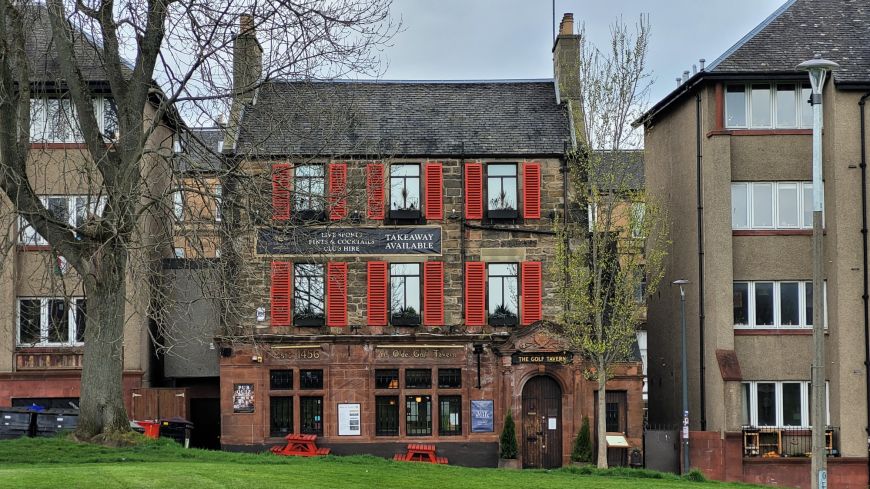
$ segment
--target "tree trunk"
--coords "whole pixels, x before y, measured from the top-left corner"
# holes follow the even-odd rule
[[[598,397],[597,416],[598,424],[597,428],[598,436],[598,450],[597,464],[598,468],[608,468],[607,454],[606,431],[606,369],[599,367],[598,376]]]
[[[108,434],[129,431],[129,424],[123,398],[123,351],[126,286],[125,278],[128,256],[124,245],[112,240],[91,258],[89,273],[84,274],[84,285],[87,302],[87,314],[80,400],[80,417],[76,435],[88,439],[100,434]]]

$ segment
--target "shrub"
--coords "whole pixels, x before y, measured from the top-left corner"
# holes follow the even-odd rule
[[[503,430],[500,439],[500,458],[505,459],[515,459],[517,456],[517,445],[514,421],[510,410],[508,410],[505,420]]]
[[[590,430],[590,424],[588,416],[584,416],[582,423],[581,428],[578,432],[574,442],[571,458],[573,462],[583,462],[588,463],[592,462],[593,454],[593,447]]]

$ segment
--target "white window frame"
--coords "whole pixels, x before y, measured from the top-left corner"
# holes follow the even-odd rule
[[[176,220],[180,222],[184,220],[184,190],[182,186],[180,186],[174,190],[172,194],[173,204],[173,214]]]
[[[73,101],[67,97],[47,97],[34,98],[30,99],[31,109],[31,124],[30,139],[32,143],[83,143],[84,139],[79,127],[72,127],[66,138],[49,138],[45,137],[45,129],[48,100],[68,100],[71,110],[70,118],[75,120],[76,116],[75,107]],[[101,133],[105,133],[106,123],[106,119],[105,102],[109,97],[97,96],[93,97],[94,114],[98,124],[98,128]],[[105,135],[108,140],[113,140],[116,135]],[[34,112],[34,108],[37,108],[38,112]],[[40,134],[34,134],[38,131]]]
[[[806,100],[802,100],[803,87],[807,84],[802,81],[786,81],[778,82],[758,80],[757,81],[744,83],[726,83],[724,93],[724,122],[726,129],[811,129],[813,126],[813,120],[804,121],[802,115],[802,103],[806,103]],[[762,85],[766,84],[770,86],[770,115],[771,125],[763,126],[752,126],[752,110],[751,95],[752,85]],[[776,99],[777,89],[778,85],[793,85],[796,87],[795,94],[795,119],[796,125],[780,126],[777,121]],[[727,86],[744,85],[744,108],[746,116],[746,124],[738,126],[728,125],[728,117],[729,109],[727,99]]]
[[[733,201],[731,202],[732,214],[732,230],[797,230],[812,229],[812,223],[804,221],[805,189],[812,189],[812,182],[804,181],[790,181],[774,182],[767,181],[763,182],[731,182],[731,197],[733,199],[735,188],[744,188],[746,197],[744,219],[748,226],[735,226],[734,213],[735,206]],[[755,203],[753,189],[754,185],[772,185],[773,196],[772,201],[772,226],[755,225],[753,211]],[[795,185],[797,189],[797,196],[798,226],[779,226],[780,204],[779,200],[780,188]]]
[[[786,380],[780,381],[761,380],[757,381],[745,381],[741,383],[741,390],[745,385],[749,385],[750,401],[750,405],[748,410],[749,418],[749,427],[801,428],[808,428],[811,426],[810,413],[810,381]],[[785,426],[783,418],[783,384],[800,384],[801,388],[801,422],[800,426],[792,425]],[[758,399],[757,388],[758,384],[775,384],[776,408],[776,421],[775,425],[759,425],[757,416],[758,412]],[[830,419],[829,382],[825,381],[826,393],[826,425],[830,425]],[[742,403],[744,398],[742,390],[740,397]]]
[[[68,226],[76,228],[76,200],[83,198],[89,200],[89,211],[94,214],[101,216],[104,210],[106,203],[106,197],[98,197],[86,195],[44,195],[39,197],[42,205],[48,208],[49,199],[67,199]],[[19,216],[18,225],[18,244],[26,246],[49,246],[48,241],[32,228],[23,216]]]
[[[49,297],[21,296],[16,298],[16,345],[19,347],[40,347],[63,346],[81,346],[85,343],[76,341],[77,335],[77,325],[76,318],[78,311],[77,303],[86,298],[79,296],[66,298],[62,297]],[[40,341],[36,343],[21,343],[21,300],[40,300]],[[48,342],[49,324],[49,300],[63,300],[68,302],[67,310],[68,318],[68,340],[65,342]]]
[[[218,184],[214,186],[213,195],[214,193],[214,203],[215,207],[214,216],[216,222],[221,222],[222,218],[222,214],[221,212],[223,196],[222,188],[222,184]]]
[[[734,329],[812,329],[811,318],[806,318],[806,285],[813,282],[805,280],[783,280],[779,281],[769,280],[759,280],[755,281],[735,280],[732,284],[747,284],[748,297],[747,302],[748,312],[746,325],[733,324]],[[773,291],[774,325],[756,325],[755,308],[755,283],[772,283],[774,287]],[[783,325],[781,321],[781,283],[798,283],[798,291],[799,325]],[[824,327],[828,328],[827,313],[827,281],[823,288],[823,300],[825,304]],[[732,311],[733,309],[733,294],[732,296]]]

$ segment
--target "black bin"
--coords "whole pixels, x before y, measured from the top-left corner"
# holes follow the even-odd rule
[[[27,436],[32,436],[34,429],[34,418],[35,413],[26,408],[21,408],[11,407],[9,408],[0,408],[0,439],[12,439]]]
[[[160,438],[169,438],[174,440],[188,449],[189,446],[191,435],[194,425],[188,420],[178,417],[160,419]]]
[[[52,409],[41,412],[35,413],[36,420],[34,436],[42,437],[51,436],[75,430],[78,424],[79,414],[78,410],[66,409]]]

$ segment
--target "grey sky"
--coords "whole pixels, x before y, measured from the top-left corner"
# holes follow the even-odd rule
[[[492,79],[552,77],[551,51],[552,45],[551,0],[394,0],[394,14],[402,18],[404,29],[384,53],[388,63],[384,79]],[[726,2],[695,0],[556,0],[557,23],[563,12],[573,12],[577,23],[585,23],[588,37],[599,46],[605,46],[609,40],[609,25],[620,15],[628,22],[633,22],[642,13],[649,13],[652,33],[648,63],[655,80],[650,101],[654,103],[676,87],[675,78],[700,58],[711,62],[785,2],[785,0],[730,0]]]

